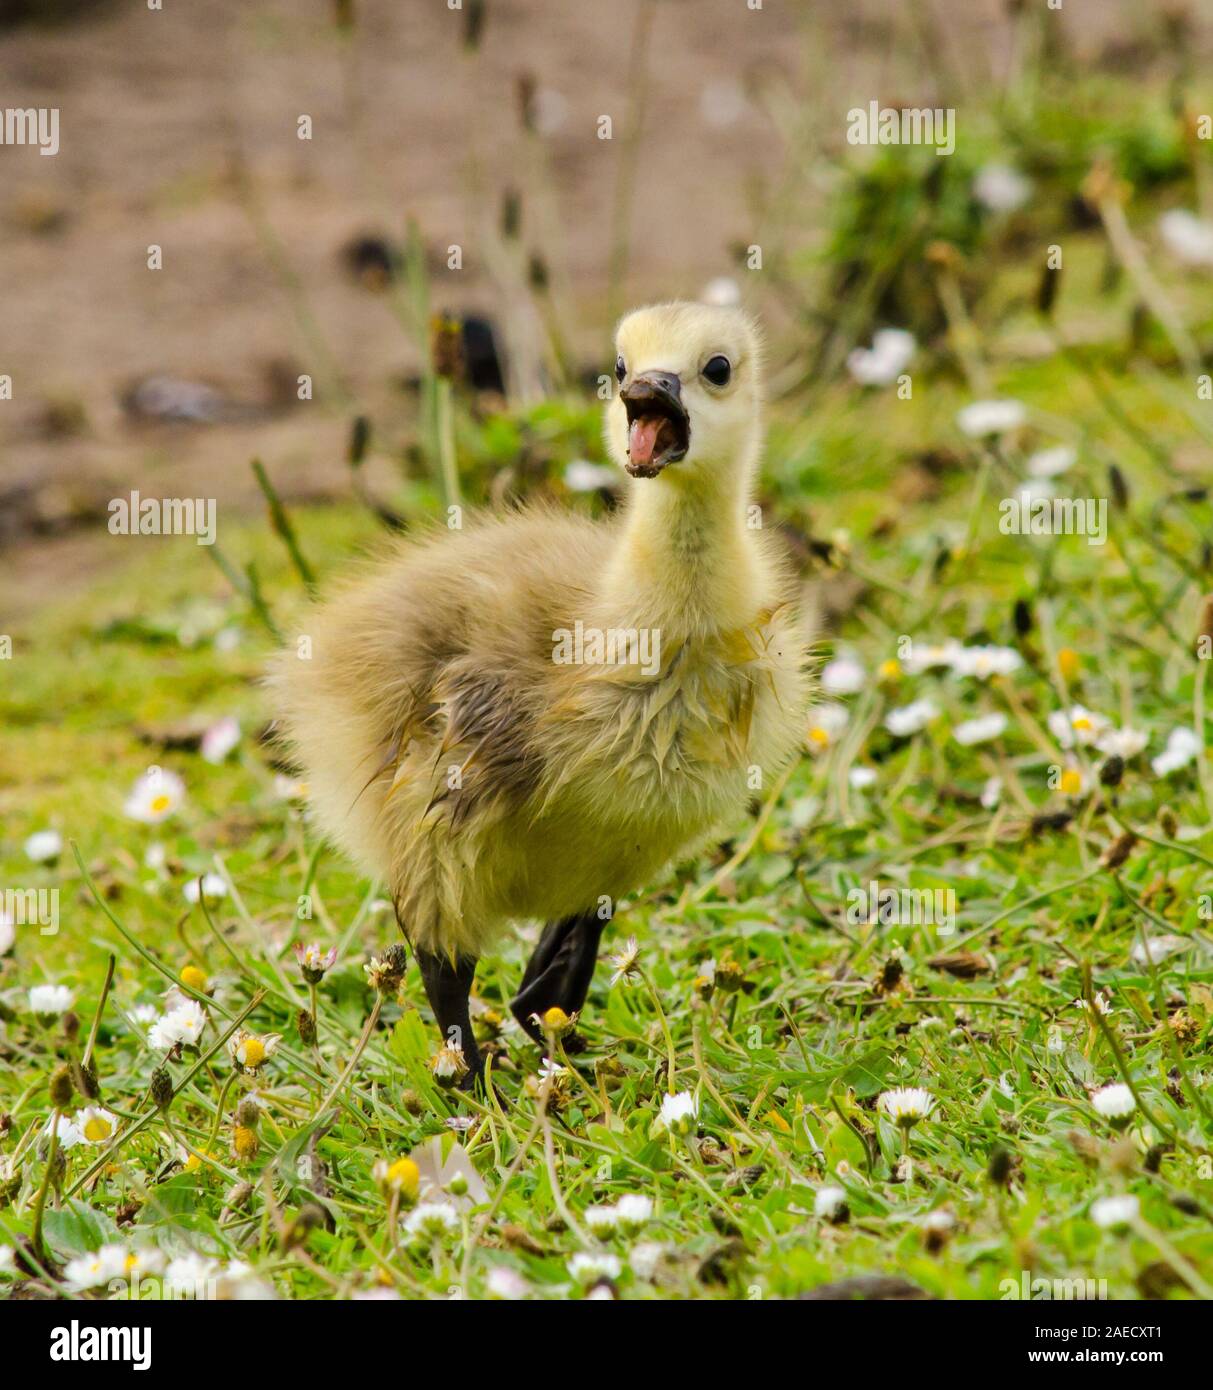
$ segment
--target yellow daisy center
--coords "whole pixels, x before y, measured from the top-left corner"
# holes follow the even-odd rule
[[[83,1130],[84,1137],[91,1142],[99,1142],[109,1137],[113,1131],[113,1127],[107,1120],[100,1116],[91,1116],[85,1123]]]
[[[207,978],[204,972],[197,966],[192,964],[184,967],[179,975],[182,983],[196,990],[201,991],[205,989],[207,982]]]
[[[387,1170],[387,1178],[390,1185],[410,1196],[415,1196],[419,1189],[420,1174],[418,1165],[412,1159],[405,1157],[394,1161]]]
[[[248,1038],[242,1044],[238,1051],[238,1058],[245,1067],[257,1067],[265,1060],[266,1054],[264,1044],[258,1038]]]
[[[170,808],[172,803],[171,798],[167,793],[160,792],[152,797],[149,804],[150,810],[155,814],[161,814],[165,812]]]

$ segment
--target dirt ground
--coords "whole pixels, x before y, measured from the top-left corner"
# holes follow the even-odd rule
[[[408,438],[410,406],[396,384],[416,366],[416,351],[386,295],[351,275],[341,252],[358,235],[399,240],[414,218],[431,257],[434,305],[507,316],[516,302],[498,228],[507,193],[520,196],[519,255],[542,254],[569,339],[586,362],[603,353],[616,186],[638,90],[644,94],[623,301],[697,293],[710,277],[732,273],[731,247],[756,241],[788,180],[812,189],[813,171],[788,162],[788,133],[797,127],[808,150],[839,144],[848,107],[874,99],[928,101],[934,94],[888,2],[718,0],[658,0],[646,42],[638,42],[636,0],[487,0],[477,47],[464,43],[473,0],[353,0],[354,26],[338,31],[333,0],[166,0],[157,12],[143,0],[58,0],[61,22],[0,27],[0,87],[7,105],[59,108],[61,152],[49,159],[30,147],[0,146],[0,372],[13,376],[13,400],[0,403],[0,612],[20,619],[53,593],[84,584],[116,556],[104,543],[104,501],[136,487],[159,496],[216,496],[222,513],[256,504],[247,461],[259,454],[289,497],[324,494],[344,485],[343,443],[353,409],[370,410],[389,445]],[[936,0],[933,32],[970,81],[995,80],[1012,58],[1000,0]],[[122,404],[137,383],[165,376],[212,389],[200,407],[221,417],[210,424],[142,420]],[[1118,17],[1094,0],[1064,0],[1075,43],[1093,50],[1115,39]],[[291,388],[299,372],[313,375],[321,392],[340,374],[350,398],[296,402]],[[519,82],[533,78],[531,134],[520,119]],[[463,269],[446,269],[447,246],[463,247]],[[149,246],[162,247],[163,268],[148,269]],[[601,116],[612,116],[612,140],[597,138]],[[298,139],[299,117],[311,117],[312,139]],[[19,6],[0,0],[0,21]]]

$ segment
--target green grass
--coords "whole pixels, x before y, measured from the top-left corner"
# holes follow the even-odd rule
[[[74,1147],[50,1173],[42,1273],[109,1241],[246,1263],[281,1294],[322,1298],[381,1288],[409,1297],[483,1296],[491,1269],[515,1269],[537,1297],[570,1296],[569,1257],[587,1248],[618,1256],[623,1297],[785,1297],[854,1273],[897,1272],[939,1297],[997,1299],[1019,1277],[1106,1280],[1110,1297],[1211,1292],[1213,1175],[1209,1040],[1212,1017],[1213,771],[1206,757],[1164,778],[1150,769],[1171,731],[1209,707],[1208,663],[1193,655],[1213,522],[1209,498],[1177,496],[1208,471],[1210,427],[1188,387],[1110,334],[1084,356],[1140,433],[1125,429],[1071,362],[1014,358],[1006,344],[1032,320],[1012,307],[983,342],[998,391],[1029,406],[1029,427],[986,452],[956,430],[954,412],[972,397],[931,353],[917,361],[912,400],[836,384],[803,409],[797,397],[774,406],[766,480],[771,518],[832,548],[808,566],[815,586],[854,581],[840,631],[822,642],[855,654],[868,672],[839,735],[811,753],[709,860],[683,867],[622,910],[606,938],[612,953],[635,935],[644,979],[612,985],[603,962],[582,1023],[592,1050],[553,1087],[538,1084],[539,1050],[502,1024],[529,948],[511,937],[481,967],[478,990],[505,1109],[477,1107],[437,1089],[426,1066],[436,1040],[414,963],[357,1054],[375,1000],[362,965],[397,937],[387,904],[317,839],[279,788],[257,731],[272,714],[256,682],[272,643],[247,604],[190,540],[143,540],[105,583],[18,632],[0,684],[4,886],[60,890],[59,934],[24,926],[0,968],[1,1245],[29,1240],[47,1167],[48,1081],[89,1037],[111,954],[117,962],[93,1050],[101,1101],[121,1122],[117,1144]],[[1061,493],[1107,499],[1109,463],[1127,478],[1128,507],[1110,506],[1108,543],[1000,535],[997,511],[1033,449],[1059,442],[1079,450]],[[464,1146],[477,1175],[447,1236],[412,1240],[372,1171],[434,1139]],[[528,439],[556,478],[566,460],[598,450],[596,406],[571,400],[519,420],[459,421],[472,494]],[[177,1094],[163,1114],[147,1101],[158,1053],[134,1010],[155,1005],[187,964],[202,969],[210,1022],[201,1047],[166,1062]],[[1054,784],[1067,759],[1047,732],[1047,716],[1070,701],[1151,736],[1116,787],[1100,786],[1094,749],[1074,754],[1082,791],[1067,797]],[[989,683],[933,673],[876,678],[906,637],[1013,645],[1024,664]],[[220,526],[223,552],[239,567],[254,559],[277,624],[289,635],[303,594],[267,525]],[[875,880],[888,887],[955,892],[956,927],[847,921],[848,893]],[[302,549],[325,583],[375,531],[354,506],[294,513]],[[125,793],[151,764],[178,772],[188,797],[165,825],[144,827],[123,815]],[[154,742],[183,719],[240,718],[243,741],[221,766]],[[309,1002],[291,947],[312,939],[339,951],[318,992],[319,1052],[299,1041],[296,1016]],[[284,1040],[256,1077],[234,1077],[220,1035],[262,990],[246,1026]],[[652,1197],[653,1216],[640,1233],[589,1232],[584,1211],[632,1192]],[[938,1105],[906,1140],[875,1106],[885,1089],[926,1086]],[[676,1139],[653,1129],[668,1077],[668,1026],[674,1087],[698,1098],[698,1127]],[[78,1038],[28,1013],[27,990],[45,982],[73,989]],[[1125,1080],[1139,1101],[1123,1134],[1097,1115],[1089,1091]],[[88,879],[66,847],[57,865],[31,866],[22,843],[48,826],[79,846]],[[896,739],[883,725],[889,709],[928,697],[940,713],[920,734]],[[1131,1230],[1104,1230],[1091,1217],[1092,1201],[1124,1192],[1141,1203]],[[187,880],[214,871],[235,886],[207,916],[182,896]],[[1009,720],[998,740],[963,748],[950,735],[957,723],[996,711]],[[262,1099],[255,1145],[234,1154],[234,1108],[249,1090]],[[1175,935],[1183,947],[1151,969],[1131,953],[1142,936]],[[851,1220],[835,1225],[813,1213],[818,1189],[843,1186]],[[702,996],[707,961],[740,967],[743,988]],[[1119,323],[1132,296],[1097,301],[1090,289],[1073,310]],[[1072,282],[1090,287],[1099,245],[1076,239]],[[1099,857],[1129,826],[1142,835],[1115,873]],[[1099,1022],[1080,1001],[1088,987],[1111,997]],[[944,449],[944,466],[924,474],[914,455]],[[955,1224],[933,1237],[926,1220],[943,1210]],[[996,808],[979,799],[993,776],[1003,781]],[[871,787],[850,785],[856,765],[874,769]],[[209,1156],[185,1169],[182,1144]]]

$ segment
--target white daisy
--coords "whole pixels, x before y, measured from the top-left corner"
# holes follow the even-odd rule
[[[1016,211],[1029,199],[1032,189],[1031,180],[1011,166],[1001,163],[989,163],[978,170],[972,185],[974,199],[990,212],[1005,213]]]
[[[1053,711],[1048,715],[1047,722],[1049,730],[1063,749],[1069,749],[1077,745],[1091,745],[1109,729],[1109,720],[1077,704],[1066,710]]]
[[[1178,260],[1187,265],[1203,267],[1213,267],[1213,225],[1185,209],[1171,209],[1160,216],[1158,225],[1161,238],[1168,251]]]
[[[1151,766],[1156,776],[1168,776],[1186,766],[1199,756],[1202,747],[1201,740],[1190,727],[1178,727],[1169,734],[1165,750],[1151,760]]]
[[[1029,476],[1040,479],[1056,477],[1067,471],[1077,461],[1077,451],[1069,446],[1061,445],[1037,451],[1028,457],[1025,467]]]
[[[227,716],[210,725],[203,734],[200,749],[202,759],[214,765],[221,764],[238,745],[241,738],[241,729],[237,719]]]
[[[850,786],[858,790],[863,790],[875,784],[878,778],[877,770],[866,766],[855,766],[848,772],[848,781]]]
[[[666,1094],[662,1100],[658,1121],[659,1129],[678,1135],[687,1135],[695,1125],[698,1114],[698,1101],[690,1091],[684,1091],[676,1094]]]
[[[421,1202],[411,1210],[404,1224],[407,1233],[417,1241],[433,1240],[457,1229],[459,1225],[459,1216],[452,1204],[441,1202]]]
[[[602,1279],[616,1280],[623,1269],[620,1259],[610,1252],[580,1252],[572,1256],[568,1263],[569,1273],[579,1283],[586,1284]]]
[[[634,935],[628,937],[623,947],[618,953],[611,957],[611,963],[614,968],[609,984],[613,986],[628,978],[635,973],[638,964],[639,948],[637,939]]]
[[[1105,1086],[1092,1093],[1090,1099],[1093,1107],[1100,1116],[1116,1124],[1124,1124],[1136,1109],[1136,1100],[1129,1086],[1123,1083],[1114,1083]]]
[[[846,365],[853,379],[861,385],[877,386],[890,384],[902,374],[913,358],[917,348],[915,337],[904,329],[880,329],[874,334],[871,348],[856,348],[848,354]]]
[[[165,1273],[165,1281],[177,1295],[189,1291],[196,1298],[206,1297],[209,1282],[217,1278],[221,1268],[218,1262],[193,1251],[170,1260]]]
[[[43,985],[30,988],[28,998],[30,1011],[44,1017],[60,1016],[71,1008],[75,1000],[75,993],[69,987],[58,985]]]
[[[551,1057],[544,1057],[537,1074],[540,1082],[557,1081],[568,1074],[568,1068],[556,1062]]]
[[[44,1129],[45,1135],[49,1138],[52,1133],[57,1133],[57,1144],[60,1149],[66,1151],[73,1149],[83,1142],[83,1137],[73,1119],[65,1115],[59,1115],[57,1128],[52,1114]]]
[[[1114,1230],[1121,1229],[1135,1222],[1139,1215],[1140,1207],[1138,1198],[1129,1194],[1100,1198],[1093,1202],[1090,1211],[1092,1219],[1101,1228]]]
[[[832,746],[845,728],[848,721],[848,713],[842,705],[830,703],[813,707],[810,712],[807,739],[808,746],[811,752],[821,752]]]
[[[929,1116],[935,1107],[936,1099],[923,1087],[902,1087],[883,1092],[878,1099],[878,1107],[902,1128],[909,1128]]]
[[[79,1110],[73,1118],[83,1142],[98,1145],[104,1144],[113,1138],[118,1128],[118,1121],[113,1114],[100,1107],[90,1106]]]
[[[1192,940],[1173,934],[1163,934],[1147,938],[1145,942],[1139,941],[1132,947],[1131,959],[1140,966],[1150,962],[1158,963],[1192,946]]]
[[[827,1185],[817,1190],[814,1200],[814,1213],[817,1217],[832,1222],[839,1219],[847,1210],[847,1193],[843,1187],[835,1185]]]
[[[149,1045],[154,1049],[167,1051],[177,1044],[197,1045],[208,1020],[205,1010],[193,998],[181,1001],[152,1026],[149,1032]]]
[[[173,814],[182,803],[185,793],[184,783],[173,771],[156,768],[150,770],[136,782],[125,803],[125,813],[129,818],[148,824],[160,823]]]
[[[516,1300],[526,1297],[530,1287],[525,1278],[514,1269],[508,1266],[496,1266],[488,1272],[486,1283],[487,1290],[491,1297],[509,1300]]]
[[[957,425],[963,433],[975,439],[1002,434],[1020,427],[1026,422],[1027,412],[1022,403],[1010,399],[976,401],[961,409],[956,418]]]
[[[998,776],[991,776],[984,785],[981,795],[981,804],[984,809],[991,810],[996,809],[1000,801],[1003,788],[1003,779]]]
[[[992,676],[1007,676],[1018,670],[1023,665],[1021,656],[1012,648],[989,645],[961,647],[954,653],[951,665],[956,676],[970,676],[984,681]]]
[[[33,833],[24,842],[24,852],[29,859],[36,863],[44,863],[56,861],[61,856],[63,845],[62,837],[57,830],[49,829]]]
[[[63,1271],[64,1280],[70,1289],[78,1292],[93,1288],[117,1278],[122,1278],[125,1272],[126,1251],[124,1246],[114,1243],[102,1245],[97,1251],[69,1260]]]
[[[201,898],[209,907],[227,896],[229,890],[226,881],[217,873],[207,873],[201,877],[201,884],[197,876],[187,880],[183,888],[183,895],[188,903],[197,904]]]
[[[962,647],[960,643],[953,639],[940,643],[925,642],[915,639],[910,642],[909,651],[902,660],[903,667],[908,674],[921,674],[930,669],[951,667]]]
[[[620,1226],[626,1231],[633,1233],[639,1230],[651,1220],[653,1212],[653,1200],[646,1195],[632,1193],[620,1197],[615,1208]]]
[[[701,303],[723,307],[736,307],[742,302],[740,288],[736,281],[730,277],[721,276],[713,278],[703,288],[700,297]]]
[[[620,475],[616,469],[609,466],[596,464],[585,459],[576,459],[567,463],[564,474],[564,483],[569,490],[576,493],[592,493],[602,489],[615,490],[620,487]]]
[[[585,1221],[589,1228],[597,1234],[612,1230],[618,1225],[619,1215],[616,1207],[611,1205],[596,1205],[586,1209],[584,1215]]]
[[[898,737],[908,737],[920,731],[939,714],[938,708],[931,700],[923,698],[889,711],[884,721],[886,730]]]
[[[1005,731],[1008,723],[1007,716],[1000,712],[994,712],[987,715],[959,724],[953,728],[952,735],[955,741],[965,747],[990,741],[1002,735]]]
[[[842,656],[831,661],[823,669],[820,676],[820,682],[823,690],[828,694],[836,696],[856,693],[862,689],[866,680],[866,671],[860,662],[849,656]]]
[[[1128,727],[1120,729],[1110,728],[1101,733],[1096,740],[1095,745],[1099,751],[1107,756],[1118,756],[1127,761],[1139,754],[1149,743],[1149,733]]]

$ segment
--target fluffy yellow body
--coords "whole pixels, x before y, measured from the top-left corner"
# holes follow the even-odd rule
[[[272,676],[283,729],[304,771],[318,824],[365,870],[390,885],[402,924],[415,947],[478,956],[509,919],[567,917],[642,888],[666,865],[738,819],[803,740],[808,689],[805,640],[788,599],[790,585],[772,546],[745,504],[758,440],[755,342],[747,322],[729,314],[739,360],[750,347],[751,389],[730,402],[751,424],[731,439],[732,463],[704,444],[711,412],[690,413],[697,452],[653,478],[635,481],[622,516],[602,524],[548,508],[532,509],[407,542],[359,574],[302,626],[311,640],[310,660],[285,651]],[[626,455],[626,424],[608,413],[608,443]],[[580,643],[570,659],[568,633],[606,637]]]

